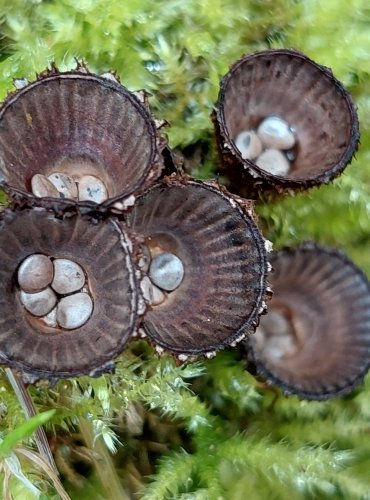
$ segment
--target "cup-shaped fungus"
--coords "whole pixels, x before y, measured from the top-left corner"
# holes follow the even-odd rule
[[[44,73],[35,81],[21,88],[7,97],[0,110],[0,175],[9,187],[31,192],[38,197],[58,197],[81,201],[110,204],[117,203],[148,185],[159,176],[163,165],[160,151],[164,144],[162,139],[158,136],[155,122],[152,118],[145,103],[113,79],[88,73],[85,67],[78,67],[75,71],[60,73],[54,68]]]
[[[249,355],[258,373],[270,382],[281,387],[284,392],[295,394],[304,399],[325,399],[350,392],[363,378],[370,366],[370,285],[366,277],[350,260],[337,250],[319,247],[309,242],[296,248],[286,249],[274,255],[271,260],[274,270],[270,278],[275,294],[269,304],[268,314],[262,318],[254,336],[247,340]]]
[[[242,57],[230,69],[221,82],[218,100],[213,116],[219,148],[223,159],[223,171],[238,192],[251,193],[255,189],[259,191],[272,187],[279,192],[289,189],[302,189],[328,182],[341,173],[352,158],[359,142],[359,127],[356,112],[350,96],[328,68],[321,66],[299,52],[287,49],[278,49],[259,52]]]
[[[112,367],[114,360],[123,349],[137,327],[139,316],[138,309],[141,301],[137,281],[137,269],[132,252],[132,242],[123,226],[113,218],[98,223],[75,212],[56,217],[53,211],[29,209],[14,211],[7,209],[1,214],[0,227],[0,252],[2,264],[0,270],[0,363],[11,367],[25,374],[28,380],[76,376],[82,374],[94,375]]]
[[[173,352],[182,360],[187,356],[206,355],[239,341],[255,328],[259,317],[265,308],[265,298],[268,291],[266,280],[268,265],[266,253],[266,243],[254,221],[251,204],[245,201],[244,206],[215,183],[203,183],[189,180],[182,177],[168,178],[151,188],[136,200],[129,222],[133,229],[144,237],[141,266],[145,276],[142,282],[145,297],[151,306],[146,312],[142,325],[143,331],[156,346],[159,352],[164,349]]]

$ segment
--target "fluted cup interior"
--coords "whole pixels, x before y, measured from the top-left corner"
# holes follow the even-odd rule
[[[260,372],[287,392],[294,393],[308,399],[323,399],[350,391],[363,378],[370,366],[370,286],[365,276],[349,259],[335,250],[306,245],[295,249],[285,250],[275,255],[271,262],[275,270],[271,279],[275,294],[269,304],[268,314],[262,318],[256,333],[251,340],[253,356]]]
[[[350,97],[341,84],[334,77],[330,70],[315,63],[299,52],[285,49],[260,52],[243,57],[233,66],[222,82],[219,101],[222,134],[235,148],[236,154],[240,156],[234,142],[236,138],[242,131],[256,129],[266,117],[277,116],[284,120],[294,131],[296,138],[296,144],[293,149],[293,160],[286,178],[299,182],[321,177],[322,181],[328,180],[339,173],[351,159],[359,141],[358,123],[356,113]],[[260,170],[250,160],[244,161],[256,170]]]
[[[56,378],[98,373],[107,365],[112,365],[116,356],[121,352],[137,326],[138,316],[138,294],[135,275],[136,270],[131,252],[131,243],[125,233],[113,219],[96,224],[76,214],[63,220],[44,210],[24,210],[19,212],[5,211],[0,221],[0,253],[2,261],[0,272],[1,281],[0,308],[0,362],[37,378]],[[66,329],[59,326],[49,326],[40,318],[29,313],[22,304],[17,276],[18,269],[27,258],[35,254],[57,259],[67,259],[79,265],[85,274],[84,280],[93,303],[93,311],[86,323],[76,329]],[[60,299],[76,297],[61,290]]]
[[[266,288],[267,260],[264,240],[254,220],[225,194],[214,186],[190,181],[161,184],[150,190],[138,199],[131,216],[131,222],[133,229],[144,236],[147,244],[159,246],[163,252],[169,252],[181,259],[184,269],[184,278],[179,287],[171,293],[163,304],[151,308],[145,315],[143,327],[147,335],[155,344],[178,354],[204,354],[225,347],[254,329],[257,319],[263,307]]]
[[[155,125],[146,109],[133,94],[119,84],[91,74],[73,72],[48,76],[35,81],[6,99],[0,111],[0,165],[1,177],[12,187],[31,192],[31,180],[35,174],[49,175],[55,172],[62,172],[78,180],[81,175],[93,175],[102,180],[108,190],[108,198],[129,195],[141,186],[149,174],[156,157],[156,132]]]

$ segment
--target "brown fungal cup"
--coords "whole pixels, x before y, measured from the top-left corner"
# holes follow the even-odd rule
[[[218,144],[223,160],[223,172],[237,192],[252,194],[256,190],[261,193],[265,189],[274,189],[280,192],[290,189],[302,189],[328,182],[340,174],[353,157],[359,143],[359,126],[356,112],[350,96],[328,68],[321,66],[298,51],[286,49],[257,52],[243,57],[236,62],[222,80],[217,104],[212,117],[215,125]],[[275,175],[257,166],[258,160],[245,159],[235,144],[238,135],[245,130],[257,130],[263,120],[269,117],[278,117],[285,121],[294,132],[295,144],[290,151],[285,151],[287,158],[291,159],[289,172],[283,175]]]
[[[136,232],[144,236],[146,247],[151,253],[152,262],[159,256],[164,256],[164,262],[171,255],[176,256],[174,264],[176,270],[179,259],[183,267],[183,276],[173,289],[163,287],[167,296],[158,298],[158,303],[147,310],[142,325],[143,330],[159,351],[166,349],[183,359],[188,355],[206,355],[239,341],[256,326],[259,316],[265,309],[267,262],[265,242],[254,220],[250,205],[246,202],[243,208],[230,194],[213,183],[201,183],[181,177],[166,179],[149,190],[137,199],[130,217],[129,223]],[[149,268],[149,278],[154,271],[152,263]]]
[[[370,366],[370,285],[366,277],[350,260],[337,250],[321,248],[313,244],[308,243],[296,248],[286,249],[274,255],[271,260],[274,270],[271,277],[274,295],[269,304],[267,315],[262,318],[255,334],[247,340],[249,356],[259,374],[272,383],[279,386],[286,393],[296,394],[303,399],[325,399],[350,392],[364,377]]]
[[[84,200],[89,200],[88,194],[98,190],[97,204],[103,201],[108,205],[118,202],[150,184],[159,176],[162,166],[160,151],[164,145],[157,133],[156,125],[148,110],[134,94],[115,81],[89,73],[84,66],[67,73],[60,73],[54,68],[46,72],[35,81],[8,96],[0,109],[0,176],[9,187],[31,192],[32,186],[41,197],[50,192],[49,196],[55,196],[48,186],[48,176],[56,173],[63,197],[76,197],[73,185],[69,195],[68,183],[71,179],[78,185],[92,179],[98,181],[98,188],[91,189],[84,185]],[[59,178],[67,175],[65,183]]]
[[[114,360],[123,349],[135,330],[139,319],[138,308],[140,299],[136,277],[137,270],[132,255],[132,242],[122,224],[119,228],[116,219],[102,220],[97,224],[87,217],[71,213],[56,217],[54,213],[44,210],[26,209],[14,212],[8,209],[1,214],[0,225],[0,253],[2,265],[0,271],[0,363],[26,374],[29,379],[72,377],[82,374],[94,375],[112,367]],[[43,319],[42,313],[30,314],[34,305],[30,302],[30,309],[26,309],[24,300],[32,300],[32,293],[24,297],[22,278],[27,270],[22,265],[32,255],[49,257],[57,273],[55,262],[62,258],[76,264],[76,270],[67,268],[66,279],[76,279],[84,273],[80,289],[60,293],[53,289],[59,305]],[[49,284],[47,290],[52,290],[54,283],[51,279],[41,285]],[[65,328],[58,325],[58,321],[65,324]],[[84,315],[84,322],[79,321]]]

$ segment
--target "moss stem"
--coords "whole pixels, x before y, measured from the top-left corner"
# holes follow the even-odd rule
[[[105,493],[107,499],[111,499],[130,500],[130,498],[120,482],[111,458],[106,446],[101,436],[96,437],[92,424],[88,419],[81,417],[79,420],[79,428],[86,445],[89,449],[93,449],[99,454],[99,459],[94,459],[94,463],[95,469]]]

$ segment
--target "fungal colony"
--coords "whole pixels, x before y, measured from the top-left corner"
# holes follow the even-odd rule
[[[370,323],[364,304],[370,302],[370,287],[364,275],[350,261],[337,252],[310,245],[271,255],[276,272],[269,277],[271,244],[262,236],[252,207],[262,199],[326,183],[341,173],[351,160],[359,142],[358,120],[351,98],[331,72],[295,50],[282,49],[259,52],[242,57],[221,80],[219,97],[212,115],[221,161],[220,169],[230,191],[215,181],[195,181],[177,166],[161,132],[162,125],[151,116],[145,93],[131,93],[112,74],[94,75],[83,65],[63,74],[54,66],[40,75],[34,83],[16,79],[17,91],[8,95],[0,109],[0,175],[11,204],[0,214],[0,362],[22,373],[28,382],[87,374],[97,375],[113,368],[115,360],[131,339],[139,335],[154,345],[158,353],[171,352],[181,361],[199,356],[212,357],[221,349],[241,343],[257,372],[286,391],[308,399],[322,399],[350,391],[369,369]],[[275,297],[267,304],[272,295],[269,279],[275,289]],[[357,330],[353,335],[351,327],[355,321]]]

